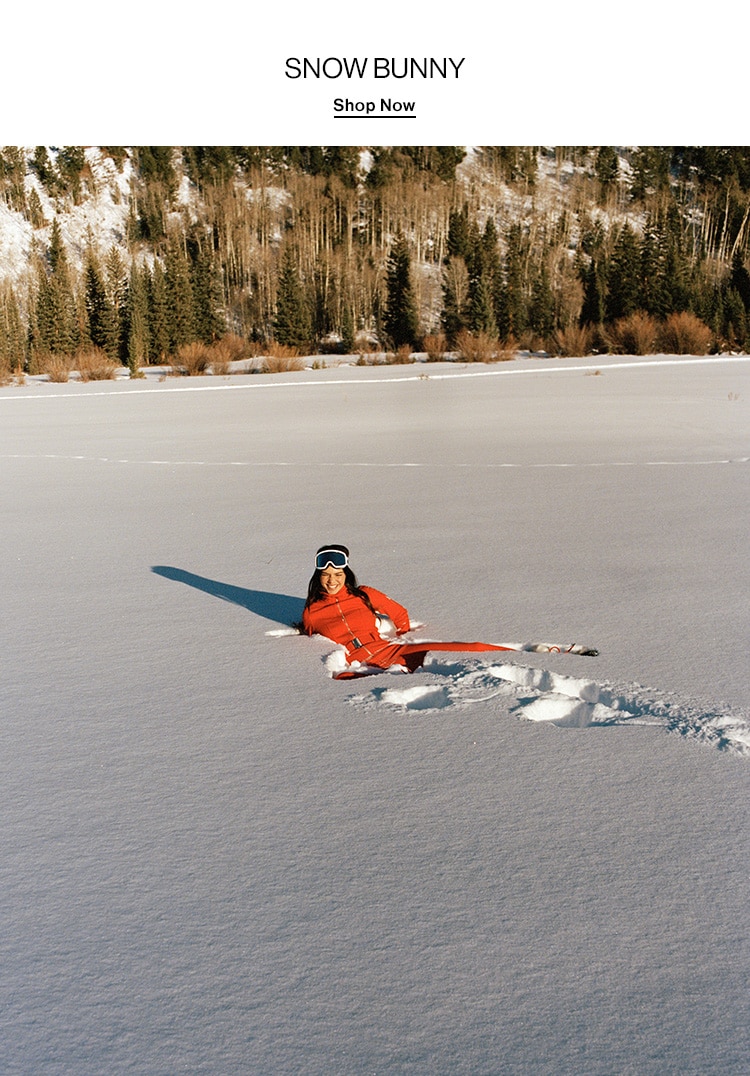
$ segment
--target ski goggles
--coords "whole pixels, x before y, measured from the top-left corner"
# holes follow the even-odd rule
[[[340,550],[332,549],[326,549],[316,554],[315,566],[317,570],[322,570],[330,566],[336,569],[342,569],[347,567],[348,563],[348,558],[347,554]]]

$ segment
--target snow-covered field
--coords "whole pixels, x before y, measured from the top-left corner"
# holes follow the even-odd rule
[[[290,375],[0,387],[0,497],[3,622],[0,740],[2,975],[0,979],[0,1072],[33,1076],[301,1074],[737,1074],[750,1072],[747,921],[750,748],[748,493],[750,362],[745,358],[601,360],[521,360],[493,367],[432,366],[328,369]],[[299,615],[315,548],[328,540],[348,543],[359,578],[407,605],[423,638],[579,642],[600,648],[601,656],[443,654],[415,676],[389,674],[344,684],[330,679],[331,643],[268,634]]]

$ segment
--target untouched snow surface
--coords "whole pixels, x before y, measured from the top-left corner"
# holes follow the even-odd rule
[[[494,367],[345,368],[288,375],[102,385],[12,385],[0,389],[0,511],[2,520],[3,676],[0,685],[3,971],[0,983],[0,1072],[30,1074],[503,1074],[736,1074],[748,1072],[748,787],[750,772],[748,486],[750,365],[746,359],[606,360],[522,360]],[[600,648],[599,658],[535,654],[435,655],[423,671],[341,683],[329,677],[338,657],[327,641],[277,633],[300,614],[315,547],[328,540],[348,543],[359,578],[406,604],[421,625],[414,637],[577,642]]]

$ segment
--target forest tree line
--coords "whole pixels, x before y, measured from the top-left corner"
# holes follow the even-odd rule
[[[618,152],[612,147],[480,147],[468,167],[462,147],[100,147],[119,171],[131,169],[125,242],[102,251],[94,234],[76,266],[62,240],[61,218],[96,192],[85,149],[5,148],[0,152],[0,195],[9,209],[21,214],[38,236],[24,281],[0,281],[0,364],[32,371],[44,355],[69,354],[92,344],[131,368],[168,361],[181,346],[197,341],[209,344],[227,334],[262,345],[273,341],[304,352],[424,345],[425,337],[442,334],[449,348],[466,332],[536,350],[557,350],[566,333],[585,329],[587,346],[600,349],[612,344],[610,328],[635,314],[661,321],[686,311],[710,328],[715,349],[750,348],[750,147],[643,147]]]

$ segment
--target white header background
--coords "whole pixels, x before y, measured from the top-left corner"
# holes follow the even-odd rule
[[[747,80],[733,44],[749,40],[748,7],[720,0],[700,11],[660,0],[637,0],[620,7],[590,0],[532,4],[479,2],[420,4],[387,0],[370,5],[267,2],[264,6],[217,0],[197,8],[154,0],[136,0],[106,9],[92,0],[72,0],[67,4],[13,7],[4,13],[1,129],[2,144],[256,144],[740,144],[748,141]],[[458,79],[286,79],[286,58],[311,57],[465,58]],[[334,120],[333,98],[414,100],[417,120]]]

